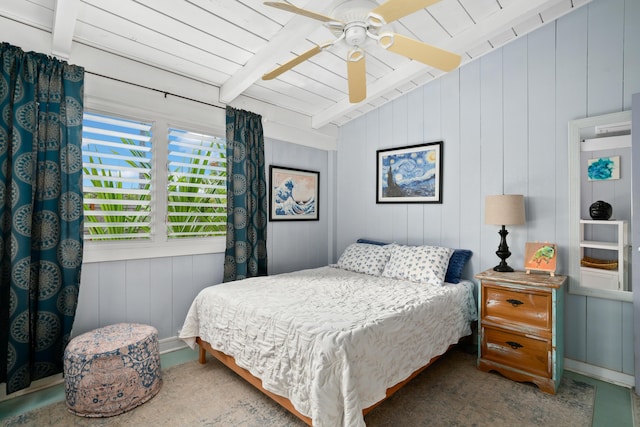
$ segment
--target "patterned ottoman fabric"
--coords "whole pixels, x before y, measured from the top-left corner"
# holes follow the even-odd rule
[[[64,352],[64,374],[67,408],[75,414],[87,417],[107,417],[117,415],[139,406],[157,394],[162,383],[158,342],[158,332],[154,327],[140,324],[121,323],[100,328],[83,334],[71,340]]]

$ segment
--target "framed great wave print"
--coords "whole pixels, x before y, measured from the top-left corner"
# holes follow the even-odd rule
[[[377,150],[377,176],[376,180],[377,188],[377,203],[442,203],[442,168],[443,162],[442,141],[396,148]]]
[[[270,172],[269,221],[319,220],[319,172],[276,166],[270,165]]]

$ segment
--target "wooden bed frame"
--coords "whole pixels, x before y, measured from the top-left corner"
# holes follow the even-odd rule
[[[233,357],[229,356],[224,353],[217,350],[213,349],[209,343],[197,337],[196,342],[199,346],[199,361],[202,365],[206,363],[206,353],[210,354],[232,370],[259,390],[271,398],[287,410],[310,426],[312,426],[312,420],[296,410],[290,400],[282,396],[273,393],[263,388],[261,380],[253,375],[247,370],[237,365]],[[392,395],[406,384],[438,359],[441,355],[434,357],[424,366],[415,371],[406,379],[387,389],[385,398],[363,410],[364,416]],[[451,349],[455,344],[452,344],[447,350]]]

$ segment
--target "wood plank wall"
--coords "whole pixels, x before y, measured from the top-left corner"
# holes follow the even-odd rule
[[[512,254],[509,264],[522,269],[524,246],[527,241],[550,241],[559,244],[559,270],[565,273],[568,259],[568,120],[631,109],[631,95],[640,91],[640,38],[637,24],[640,20],[640,6],[637,0],[595,0],[590,4],[432,82],[392,101],[341,127],[337,158],[337,210],[336,253],[341,253],[348,244],[361,237],[412,244],[421,243],[471,249],[475,254],[465,272],[466,277],[495,265],[499,261],[494,253],[499,243],[498,227],[483,224],[484,197],[491,194],[518,193],[526,195],[527,225],[509,227],[508,241]],[[633,375],[633,304],[568,294],[565,306],[566,358]],[[375,204],[375,172],[376,150],[438,140],[444,140],[444,179],[443,204]]]

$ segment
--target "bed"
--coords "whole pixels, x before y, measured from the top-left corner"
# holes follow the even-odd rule
[[[335,265],[211,286],[201,291],[192,303],[179,337],[193,348],[200,345],[200,361],[204,363],[207,351],[308,424],[316,426],[364,426],[364,415],[463,338],[471,333],[470,325],[476,318],[476,306],[473,295],[474,283],[447,275],[457,252],[452,249],[426,246],[383,245],[357,242],[349,245]]]

